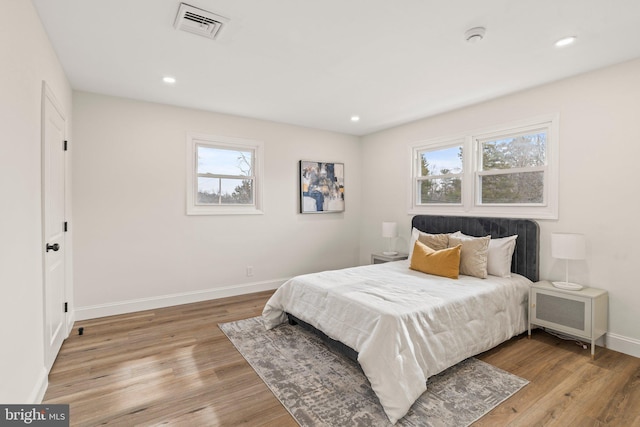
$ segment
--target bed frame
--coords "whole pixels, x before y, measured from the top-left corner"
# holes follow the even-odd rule
[[[464,234],[479,237],[490,235],[493,239],[510,236],[517,234],[516,245],[512,261],[511,271],[526,277],[536,283],[539,279],[539,226],[535,221],[524,219],[474,217],[449,216],[419,215],[413,217],[411,227],[427,233],[436,234],[460,231]],[[328,346],[353,360],[357,361],[358,353],[353,349],[338,341],[332,339],[322,332],[305,322],[287,313],[289,324],[298,325],[318,335]]]

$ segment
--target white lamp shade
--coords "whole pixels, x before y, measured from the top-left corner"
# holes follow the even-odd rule
[[[397,223],[395,222],[383,222],[382,225],[382,236],[388,238],[394,238],[398,236],[398,232]]]
[[[578,260],[586,258],[586,241],[585,236],[581,234],[565,233],[552,233],[551,238],[551,256],[554,258],[563,259]]]

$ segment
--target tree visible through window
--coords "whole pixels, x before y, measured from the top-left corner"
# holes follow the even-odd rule
[[[187,133],[187,183],[186,206],[188,215],[217,215],[262,214],[262,186],[263,142],[245,139],[221,136]]]
[[[253,204],[254,200],[253,151],[249,150],[244,151],[197,144],[197,179],[198,183],[197,194],[197,204]]]
[[[438,203],[461,203],[462,199],[462,194],[463,150],[462,146],[457,146],[448,148],[431,150],[424,150],[419,152],[420,170],[420,174],[418,190],[418,199],[421,204]]]
[[[482,166],[479,174],[479,203],[484,204],[517,203],[529,203],[540,204],[544,202],[544,176],[546,168],[547,131],[542,130],[514,136],[483,140],[478,141],[482,155]]]
[[[558,115],[553,115],[524,121],[455,137],[426,141],[412,147],[412,191],[410,213],[422,214],[500,216],[556,219],[558,214]]]

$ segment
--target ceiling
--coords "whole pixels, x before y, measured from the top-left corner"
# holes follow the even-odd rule
[[[173,25],[181,0],[32,0],[74,90],[79,90],[280,122],[356,135],[370,133],[608,65],[640,57],[640,0],[321,0],[186,0],[189,4],[230,18],[215,40],[176,30]],[[477,26],[487,27],[484,39],[476,43],[465,42],[464,31]],[[562,48],[554,47],[554,41],[569,35],[578,36],[576,44]],[[175,84],[162,83],[163,76],[174,76]],[[357,123],[349,119],[354,115],[361,117]]]

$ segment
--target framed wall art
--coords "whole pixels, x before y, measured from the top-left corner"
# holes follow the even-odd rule
[[[300,213],[322,213],[343,212],[345,208],[344,167],[344,163],[333,163],[301,160],[299,163],[300,197]]]

